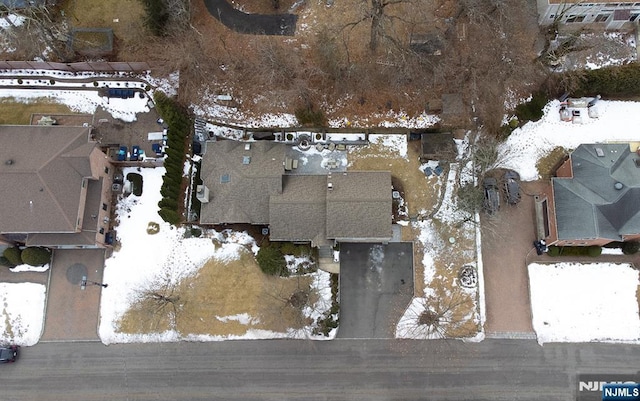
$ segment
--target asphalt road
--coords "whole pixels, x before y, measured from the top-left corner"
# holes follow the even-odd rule
[[[239,33],[258,35],[277,35],[292,36],[295,32],[297,19],[297,15],[293,14],[275,14],[271,15],[257,14],[247,14],[236,9],[226,0],[204,0],[205,5],[210,14],[217,19],[227,27]]]
[[[455,341],[338,340],[325,342],[274,340],[270,341],[231,341],[207,343],[179,343],[105,346],[96,342],[73,343],[44,343],[24,349],[18,363],[0,366],[0,400],[58,400],[74,401],[111,400],[348,400],[573,400],[576,392],[576,373],[636,373],[639,368],[640,346],[595,344],[539,345],[533,341],[513,340],[488,340],[474,345]]]

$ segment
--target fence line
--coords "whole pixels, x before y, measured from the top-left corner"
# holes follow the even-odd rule
[[[56,70],[72,72],[83,72],[87,71],[100,72],[138,72],[151,70],[150,65],[146,62],[94,62],[90,61],[69,63],[65,63],[41,61],[0,61],[0,69],[10,70],[19,69],[35,69]]]

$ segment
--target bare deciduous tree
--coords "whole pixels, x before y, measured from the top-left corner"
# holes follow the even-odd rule
[[[349,23],[342,27],[342,30],[348,29],[352,29],[364,22],[369,22],[370,26],[369,35],[369,48],[373,53],[377,50],[381,39],[385,39],[397,45],[400,43],[400,39],[394,36],[392,32],[393,30],[392,26],[394,21],[404,22],[410,24],[416,23],[411,21],[402,15],[394,14],[388,11],[396,6],[403,4],[412,4],[420,0],[362,0],[362,16],[359,20]]]
[[[470,295],[456,287],[450,296],[419,298],[419,304],[417,308],[412,308],[406,317],[409,323],[405,328],[404,337],[420,339],[421,338],[447,338],[454,337],[459,338],[473,335],[474,331],[470,329],[465,329],[466,318],[473,303]]]
[[[31,50],[29,56],[36,57],[46,60],[51,58],[50,54],[53,54],[57,60],[64,61],[69,61],[72,56],[67,47],[67,42],[69,35],[68,27],[65,23],[59,22],[52,6],[45,3],[22,8],[6,6],[7,13],[2,17],[12,28],[2,32],[8,42],[12,44],[21,44],[18,46],[11,46]],[[19,26],[14,23],[12,15],[18,15],[23,21]]]

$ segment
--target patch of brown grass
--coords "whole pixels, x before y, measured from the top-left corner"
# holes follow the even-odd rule
[[[399,180],[405,191],[403,196],[408,205],[409,215],[413,217],[418,216],[430,218],[438,235],[446,246],[441,253],[434,257],[435,272],[434,277],[429,286],[438,300],[446,300],[453,292],[466,299],[456,307],[452,320],[458,322],[445,332],[448,337],[467,337],[476,333],[480,329],[471,316],[475,316],[474,309],[476,304],[469,294],[458,289],[457,279],[460,268],[466,264],[475,264],[475,228],[470,224],[449,224],[427,216],[437,211],[440,193],[445,191],[443,184],[448,177],[444,174],[440,178],[433,176],[427,178],[419,168],[420,164],[419,159],[420,145],[419,141],[408,141],[407,159],[398,156],[393,150],[379,144],[372,144],[351,150],[348,156],[351,170],[390,170],[394,178]],[[421,231],[412,225],[402,227],[402,240],[414,242],[414,267],[415,297],[425,297],[423,257],[426,251],[422,243],[417,240]],[[449,241],[450,237],[454,239],[453,245]]]
[[[142,40],[146,33],[146,29],[143,25],[144,11],[141,1],[137,0],[66,0],[61,7],[68,19],[72,27],[79,28],[112,28],[116,38],[126,44]]]
[[[45,114],[68,114],[72,112],[66,105],[55,103],[47,99],[33,99],[26,103],[19,102],[10,97],[4,98],[0,101],[0,124],[5,125],[30,125],[31,115],[36,113]]]
[[[311,278],[307,276],[283,278],[265,275],[258,267],[252,254],[245,250],[239,259],[225,262],[212,260],[205,264],[196,276],[186,278],[178,283],[173,293],[180,298],[175,303],[179,306],[174,325],[169,307],[159,312],[157,301],[149,297],[143,297],[121,318],[120,331],[127,333],[144,333],[168,330],[174,328],[182,335],[242,336],[249,328],[285,332],[287,328],[300,329],[308,323],[298,308],[293,307],[289,301],[296,292],[305,291],[309,294],[309,302],[315,302],[317,295],[309,290]],[[250,316],[251,322],[247,325],[235,320],[229,320],[224,317],[245,314]]]
[[[419,170],[421,164],[419,160],[419,141],[408,141],[407,159],[400,157],[391,149],[382,145],[374,143],[350,150],[349,157],[349,170],[372,171],[391,171],[392,176],[400,182],[404,190],[403,196],[410,216],[414,217],[423,212],[430,213],[437,205],[440,183],[437,177],[426,177],[423,172]]]
[[[553,175],[564,159],[569,153],[566,148],[560,147],[556,147],[546,155],[538,159],[536,166],[540,175],[544,179],[548,179],[553,176]]]

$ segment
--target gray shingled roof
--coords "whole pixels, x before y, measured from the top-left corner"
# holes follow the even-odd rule
[[[558,231],[558,240],[575,240],[601,238],[620,240],[625,235],[640,233],[640,168],[636,167],[635,159],[640,158],[637,154],[631,152],[628,144],[582,144],[571,155],[573,178],[553,178],[552,182]],[[602,156],[597,155],[600,151]]]
[[[337,174],[327,177],[327,182],[332,184],[333,189],[327,192],[327,238],[340,240],[349,239],[372,239],[389,240],[392,235],[392,188],[390,172],[351,172]]]
[[[276,240],[290,240],[311,241],[317,245],[328,239],[349,240],[389,240],[392,234],[391,176],[389,172],[379,172],[362,171],[335,174],[327,176],[286,176],[282,195],[271,196],[270,209],[270,221],[271,237]]]
[[[210,202],[201,204],[200,221],[204,224],[239,223],[264,224],[269,224],[269,196],[282,193],[282,176],[284,172],[283,162],[286,145],[278,143],[263,141],[248,144],[251,149],[245,150],[246,143],[228,140],[214,142],[208,142],[206,155],[203,159],[201,173],[201,178],[210,191]],[[242,164],[245,156],[251,157],[248,164]],[[220,182],[223,175],[229,178],[229,182]]]
[[[270,236],[272,240],[295,241],[311,241],[315,244],[324,242],[326,238],[326,176],[292,176],[284,176],[283,194],[271,196],[269,205],[270,223]]]
[[[90,127],[34,126],[0,126],[0,186],[2,190],[2,202],[3,206],[0,210],[0,232],[8,233],[65,232],[74,232],[77,228],[77,222],[83,207],[82,185],[83,179],[92,176],[89,156],[95,147],[95,143],[88,143]]]
[[[325,244],[328,239],[349,240],[389,240],[392,235],[392,217],[391,176],[389,172],[353,172],[330,175],[284,175],[283,161],[287,145],[269,142],[251,143],[251,149],[245,151],[245,143],[230,141],[208,142],[206,155],[203,160],[201,175],[203,182],[210,190],[210,202],[202,204],[200,219],[203,224],[240,223],[269,224],[271,239],[286,241],[310,241],[315,245]],[[244,155],[252,157],[249,164],[241,163]],[[229,182],[223,183],[219,178],[228,174]],[[333,189],[328,190],[330,182]]]

